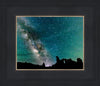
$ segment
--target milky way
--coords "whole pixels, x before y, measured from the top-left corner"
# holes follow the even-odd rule
[[[18,18],[17,20],[19,21],[18,25],[18,29],[17,30],[21,35],[21,36],[25,41],[25,43],[29,46],[27,47],[31,50],[32,54],[36,55],[33,57],[36,58],[37,62],[37,64],[42,64],[44,62],[46,66],[51,66],[53,62],[53,61],[50,60],[50,57],[47,51],[40,40],[39,41],[39,37],[37,37],[37,35],[35,31],[33,30],[32,31],[27,29],[31,29],[35,29],[31,27],[27,25],[27,24],[26,20],[22,18]],[[21,25],[21,24],[25,26],[23,27],[26,27],[26,29],[23,29]]]
[[[74,61],[77,57],[81,57],[79,58],[83,59],[83,17],[17,17],[17,61],[20,62],[28,62],[41,65],[44,62],[46,66],[50,66],[55,63],[56,60],[55,57],[58,56],[61,58],[72,58]]]

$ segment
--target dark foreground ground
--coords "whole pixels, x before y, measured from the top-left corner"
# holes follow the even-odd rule
[[[17,69],[83,69],[83,63],[81,59],[79,58],[77,58],[77,61],[74,61],[70,59],[61,59],[61,61],[57,55],[56,58],[56,63],[54,65],[47,67],[46,68],[44,62],[42,65],[38,65],[29,63],[24,62],[26,63],[18,62],[17,63]]]

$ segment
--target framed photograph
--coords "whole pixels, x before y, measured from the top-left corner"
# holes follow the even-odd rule
[[[33,0],[25,1],[20,1],[4,0],[6,1],[1,1],[0,6],[0,31],[1,42],[0,65],[0,86],[100,86],[100,69],[99,64],[100,66],[99,51],[99,38],[100,40],[99,31],[100,33],[99,28],[100,27],[99,20],[100,16],[99,8],[100,8],[98,0],[96,1],[87,0],[81,1],[74,0],[68,1],[42,1],[38,0],[32,1]]]
[[[16,70],[55,70],[84,70],[84,16],[54,16],[50,15],[52,16],[16,16]]]

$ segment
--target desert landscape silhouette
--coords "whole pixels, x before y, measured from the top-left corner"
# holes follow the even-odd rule
[[[24,62],[17,62],[17,69],[83,69],[83,63],[81,59],[79,58],[77,58],[77,61],[73,61],[72,59],[66,59],[64,58],[60,60],[58,56],[56,56],[56,63],[51,66],[47,67],[46,67],[44,62],[42,65],[35,64]]]

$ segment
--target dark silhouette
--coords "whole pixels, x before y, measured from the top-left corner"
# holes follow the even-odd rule
[[[42,67],[45,68],[45,63],[44,64],[43,62]]]
[[[27,62],[23,63],[21,62],[17,62],[17,69],[83,69],[83,63],[81,59],[79,58],[77,58],[77,61],[73,61],[72,59],[61,59],[61,61],[57,55],[56,58],[56,63],[51,66],[47,67],[45,67],[45,63],[44,63],[41,65],[37,65],[29,63],[25,63]]]
[[[56,56],[56,60],[58,64],[59,62],[60,61],[58,56]]]

